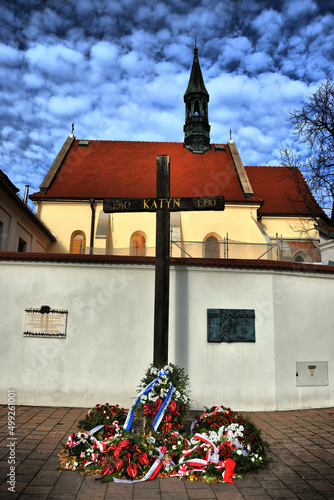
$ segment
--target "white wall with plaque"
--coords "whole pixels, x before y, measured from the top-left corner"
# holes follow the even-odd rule
[[[53,309],[48,306],[41,306],[41,308],[29,308],[25,309],[24,322],[24,328],[23,335],[24,337],[47,338],[57,338],[62,339],[66,338],[66,331],[68,310],[62,309]]]

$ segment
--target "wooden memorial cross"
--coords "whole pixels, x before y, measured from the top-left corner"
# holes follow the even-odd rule
[[[156,212],[156,248],[155,271],[155,298],[154,321],[154,344],[153,363],[163,362],[168,364],[168,330],[169,308],[169,267],[170,245],[170,211],[220,210],[224,210],[224,197],[170,197],[170,157],[166,155],[157,156],[157,198],[138,198],[127,199],[121,198],[104,200],[103,209],[105,213],[151,212]]]

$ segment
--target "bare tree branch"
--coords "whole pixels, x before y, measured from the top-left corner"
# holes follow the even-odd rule
[[[334,227],[334,86],[332,78],[328,78],[325,82],[320,85],[316,92],[308,97],[306,102],[301,108],[290,113],[288,120],[292,122],[293,126],[293,133],[296,138],[307,145],[308,155],[307,159],[302,159],[301,155],[296,155],[292,148],[286,148],[282,146],[280,151],[282,164],[291,168],[296,166],[302,172],[309,186],[318,202],[324,210],[331,214],[331,223]]]

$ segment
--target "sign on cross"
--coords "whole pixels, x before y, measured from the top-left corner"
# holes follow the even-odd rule
[[[169,272],[170,242],[170,211],[220,210],[224,210],[224,197],[170,197],[170,157],[166,155],[157,156],[157,198],[105,199],[103,205],[104,212],[111,213],[150,212],[156,212],[156,248],[155,271],[155,298],[154,321],[154,344],[153,361],[155,365],[160,362],[168,363],[168,330],[169,308]]]

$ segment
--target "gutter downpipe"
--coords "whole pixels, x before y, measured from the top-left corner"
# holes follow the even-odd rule
[[[91,221],[91,225],[90,244],[90,254],[93,254],[94,240],[95,219],[95,209],[94,205],[95,199],[90,199],[90,205],[92,212]]]

